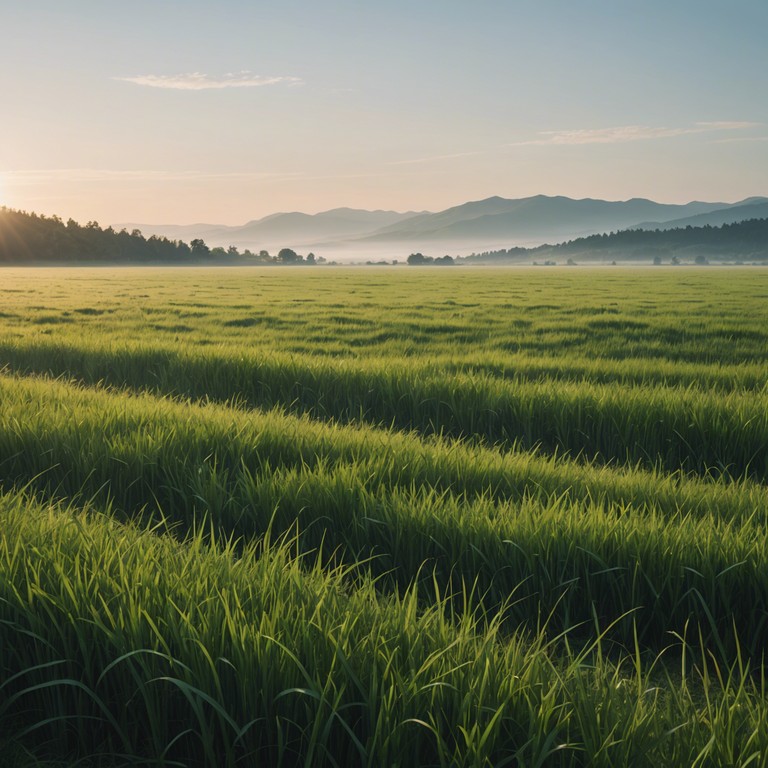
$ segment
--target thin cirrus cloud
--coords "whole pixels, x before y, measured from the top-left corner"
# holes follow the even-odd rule
[[[172,75],[142,75],[127,77],[116,77],[112,79],[154,88],[194,91],[216,89],[251,88],[282,84],[292,86],[303,85],[303,79],[292,76],[265,76],[254,74],[250,70],[216,76],[197,72]]]
[[[560,145],[613,144],[659,139],[714,132],[744,130],[757,127],[759,123],[744,121],[717,121],[713,122],[699,122],[687,127],[657,127],[641,125],[632,125],[593,129],[584,129],[553,131],[543,131],[539,133],[539,138],[512,143],[507,146]]]

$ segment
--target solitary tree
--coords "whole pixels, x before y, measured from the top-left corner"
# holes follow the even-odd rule
[[[294,264],[299,263],[303,260],[302,257],[293,250],[289,248],[284,248],[279,251],[277,258],[278,262],[285,264]]]
[[[192,255],[196,257],[207,256],[210,254],[210,250],[202,238],[196,238],[191,241],[190,244]]]
[[[427,259],[422,253],[418,252],[417,253],[413,253],[408,256],[407,261],[408,265],[422,265],[427,263]]]

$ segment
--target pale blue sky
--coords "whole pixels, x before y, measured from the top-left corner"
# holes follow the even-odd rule
[[[768,192],[768,48],[764,42],[768,16],[767,0],[694,1],[548,0],[420,0],[367,3],[346,1],[138,0],[123,4],[92,0],[28,0],[3,9],[0,30],[0,204],[106,224],[129,221],[239,223],[281,210],[319,211],[339,206],[429,211],[493,195],[520,197],[539,193],[617,199],[641,196],[674,203],[698,199],[731,201]]]

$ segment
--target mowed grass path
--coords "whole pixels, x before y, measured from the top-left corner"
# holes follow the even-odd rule
[[[0,287],[0,517],[0,717],[12,759],[33,765],[59,754],[96,764],[221,765],[768,765],[768,717],[763,666],[768,630],[768,273],[758,269],[401,269],[4,270]]]

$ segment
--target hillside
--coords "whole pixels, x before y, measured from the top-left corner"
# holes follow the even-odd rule
[[[567,197],[538,195],[533,197],[510,200],[498,197],[464,204],[436,214],[425,214],[382,229],[364,238],[365,243],[382,242],[450,243],[457,247],[461,244],[477,243],[478,239],[504,239],[520,241],[550,241],[627,228],[650,219],[665,221],[724,209],[729,204],[694,202],[683,205],[667,205],[640,198],[626,201],[610,201],[591,199],[576,200]]]
[[[768,198],[752,198],[739,204],[716,210],[666,222],[645,222],[638,224],[636,228],[645,229],[672,229],[690,226],[699,227],[707,225],[718,226],[753,219],[768,218]]]
[[[246,265],[281,261],[281,255],[273,257],[263,253],[258,255],[246,250],[241,254],[235,246],[210,248],[202,239],[193,239],[189,243],[156,235],[145,237],[139,229],[117,231],[111,227],[103,228],[93,221],[83,225],[71,219],[65,223],[58,217],[47,217],[0,207],[0,263],[20,265],[35,264],[236,264]]]
[[[140,232],[116,231],[111,228],[102,229],[96,222],[90,222],[83,226],[71,219],[66,224],[57,217],[48,217],[4,208],[0,209],[0,263],[26,264],[43,262],[64,263],[78,262],[105,263],[125,262],[129,263],[180,262],[194,260],[198,255],[185,243],[155,236],[144,238]]]
[[[543,259],[601,261],[652,261],[657,260],[700,261],[712,259],[720,261],[747,260],[768,261],[768,218],[747,220],[715,227],[709,226],[650,230],[630,229],[608,234],[593,235],[556,245],[545,245],[529,249],[517,247],[473,254],[462,260],[468,263],[526,263]]]

